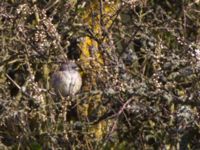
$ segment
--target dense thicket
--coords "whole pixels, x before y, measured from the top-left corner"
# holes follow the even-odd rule
[[[180,0],[176,1],[170,0],[146,0],[141,1],[133,0],[122,0],[106,1],[100,0],[39,0],[26,1],[20,0],[1,0],[0,5],[0,149],[112,149],[200,149],[200,113],[200,4],[199,0]],[[50,74],[62,63],[70,59],[75,59],[82,70],[83,86],[79,94],[73,97],[63,98],[57,98],[49,83]]]

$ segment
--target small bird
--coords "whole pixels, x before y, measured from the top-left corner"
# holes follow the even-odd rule
[[[80,74],[78,70],[80,70],[79,69],[75,62],[71,61],[69,61],[66,63],[61,65],[60,70],[54,73],[53,74],[51,77],[51,84],[53,88],[54,88],[56,93],[64,97],[71,96],[75,95],[80,89],[82,85],[82,79]]]

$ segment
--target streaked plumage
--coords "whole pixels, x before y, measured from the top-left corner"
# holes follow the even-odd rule
[[[77,71],[78,67],[74,62],[70,61],[68,63],[61,65],[60,70],[54,73],[51,78],[51,84],[53,88],[54,88],[56,93],[62,95],[64,97],[66,97],[70,95],[75,95],[80,89],[82,85],[82,79],[79,72]]]

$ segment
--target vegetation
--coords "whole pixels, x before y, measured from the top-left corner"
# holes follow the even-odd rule
[[[50,0],[1,0],[0,5],[0,107],[0,149],[29,149],[33,150],[48,149],[132,149],[200,149],[200,143],[200,33],[200,0],[194,0],[141,0]],[[68,60],[75,60],[81,69],[83,84],[81,91],[75,96],[65,98],[56,96],[49,83],[50,76],[59,66]]]

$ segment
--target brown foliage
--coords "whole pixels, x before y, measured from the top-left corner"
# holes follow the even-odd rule
[[[95,19],[95,24],[101,32],[96,32],[92,25],[88,25],[83,15],[87,14],[87,5],[91,6],[91,1],[63,1],[59,0],[55,1],[25,1],[5,0],[0,3],[0,60],[0,148],[27,149],[108,149],[112,148],[119,149],[183,149],[187,148],[196,149],[200,147],[199,119],[200,93],[200,15],[199,11],[200,7],[199,1],[187,0],[171,1],[173,0],[160,1],[156,0],[136,1],[117,0],[113,1],[118,8],[114,15],[109,15],[109,11],[105,13],[103,7],[111,7],[111,2],[99,0],[92,0],[96,4],[91,16],[90,23]],[[49,84],[50,74],[61,64],[69,59],[75,59],[82,70],[83,84],[82,91],[75,96],[63,99],[56,97]],[[85,57],[89,60],[81,59],[85,50],[81,46],[84,37],[90,38],[90,57]],[[101,61],[95,59],[93,53],[97,53]],[[105,23],[110,20],[109,26]]]

